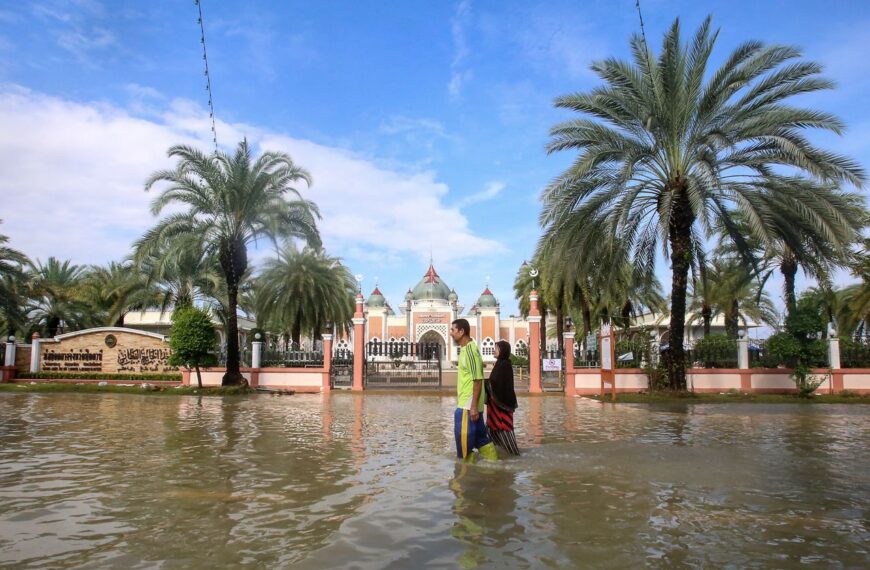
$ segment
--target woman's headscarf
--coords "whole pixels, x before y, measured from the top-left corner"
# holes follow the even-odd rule
[[[517,401],[514,389],[513,370],[510,358],[510,344],[506,341],[501,340],[496,343],[499,350],[499,354],[490,374],[488,382],[491,389],[490,397],[501,407],[514,411],[517,407]]]

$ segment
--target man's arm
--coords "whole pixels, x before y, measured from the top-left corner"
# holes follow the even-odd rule
[[[472,365],[471,369],[473,382],[473,391],[471,417],[471,421],[477,421],[479,415],[478,404],[484,378],[484,371],[482,357],[475,344],[472,353]]]
[[[473,388],[472,407],[470,411],[471,421],[477,421],[479,414],[478,405],[481,389],[483,383],[482,379],[475,378],[473,382]]]

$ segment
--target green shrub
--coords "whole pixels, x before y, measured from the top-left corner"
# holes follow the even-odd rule
[[[198,386],[202,388],[200,368],[213,365],[216,361],[215,353],[216,345],[215,329],[207,312],[193,307],[186,307],[172,315],[172,329],[170,341],[171,354],[169,360],[170,365],[194,368],[196,372]]]
[[[774,368],[780,366],[792,368],[796,365],[797,360],[801,353],[801,346],[800,341],[790,334],[786,332],[780,332],[768,338],[765,344],[760,360],[763,366],[769,368]]]

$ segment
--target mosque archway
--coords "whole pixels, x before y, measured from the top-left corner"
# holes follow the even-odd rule
[[[438,350],[439,358],[443,359],[445,355],[446,340],[444,338],[440,333],[435,330],[429,330],[422,335],[419,339],[420,344],[438,344]]]

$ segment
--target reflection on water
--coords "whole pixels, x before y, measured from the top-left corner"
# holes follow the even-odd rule
[[[785,567],[803,564],[850,567],[870,567],[870,459],[865,448],[870,435],[870,410],[862,406],[757,405],[616,406],[563,397],[523,397],[515,419],[522,456],[493,464],[463,465],[453,459],[452,398],[432,395],[337,394],[326,396],[211,398],[120,395],[0,394],[0,566],[31,567],[344,567],[699,567]]]

